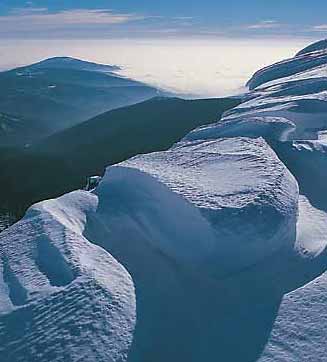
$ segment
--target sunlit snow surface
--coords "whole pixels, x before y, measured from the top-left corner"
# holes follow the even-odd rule
[[[0,361],[71,361],[188,362],[210,361],[241,362],[303,361],[322,362],[326,360],[327,310],[327,196],[327,148],[324,137],[327,127],[324,69],[327,58],[324,48],[319,45],[316,52],[303,54],[257,73],[250,83],[255,88],[246,95],[244,103],[225,114],[220,122],[195,130],[168,151],[139,156],[108,168],[98,187],[91,192],[77,191],[33,206],[22,220],[1,234],[0,301]]]
[[[135,297],[133,283],[127,271],[107,252],[91,243],[82,235],[86,221],[86,212],[96,208],[96,199],[86,192],[78,191],[73,196],[67,195],[57,200],[48,201],[32,207],[21,221],[1,234],[0,243],[0,361],[49,361],[78,360],[93,361],[97,360],[116,361],[124,361],[131,343],[135,324]]]
[[[264,137],[298,181],[300,190],[296,240],[294,246],[309,268],[305,267],[298,270],[299,274],[304,276],[310,268],[317,276],[326,270],[327,260],[326,256],[327,242],[327,186],[326,181],[327,171],[327,148],[326,144],[327,116],[327,55],[326,41],[312,47],[293,58],[258,71],[248,83],[253,90],[247,96],[247,100],[239,106],[226,113],[222,120],[218,123],[195,130],[187,136],[186,140],[204,139],[209,140],[219,137]],[[325,273],[320,277],[284,297],[268,342],[259,361],[325,361],[327,353],[325,340],[327,335],[327,277]],[[288,279],[289,273],[286,274],[284,282]]]

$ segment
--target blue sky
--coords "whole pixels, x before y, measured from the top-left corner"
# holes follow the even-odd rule
[[[167,0],[163,1],[149,0],[116,0],[112,1],[98,0],[54,0],[50,1],[38,0],[29,1],[15,0],[1,0],[0,7],[0,35],[9,38],[81,38],[88,37],[92,38],[121,37],[157,37],[210,36],[233,37],[303,37],[324,38],[327,33],[327,0],[322,0],[197,0]]]

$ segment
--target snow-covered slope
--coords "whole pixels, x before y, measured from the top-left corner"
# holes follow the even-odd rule
[[[293,232],[296,220],[298,191],[296,182],[265,142],[261,139],[233,138],[204,142],[200,141],[178,144],[169,151],[140,156],[125,162],[118,167],[126,167],[126,177],[135,174],[134,179],[140,174],[127,168],[133,168],[149,176],[153,177],[165,185],[177,195],[183,197],[196,211],[180,209],[178,224],[171,230],[172,219],[162,220],[155,231],[156,219],[150,221],[154,214],[145,215],[147,222],[152,225],[153,240],[159,243],[157,247],[180,262],[184,261],[194,268],[199,262],[202,269],[212,268],[214,273],[219,276],[240,270],[258,262],[294,240]],[[164,204],[167,195],[164,200],[160,199],[161,209]],[[177,236],[177,227],[181,230],[181,235]],[[108,177],[114,171],[109,168]],[[167,215],[172,208],[168,204]],[[168,226],[166,233],[162,228]],[[179,241],[178,246],[175,240],[176,236]],[[169,234],[173,231],[175,238]]]
[[[245,102],[225,114],[220,122],[194,130],[184,140],[209,140],[225,137],[233,138],[242,136],[251,137],[264,137],[280,158],[297,179],[300,191],[296,241],[295,248],[303,258],[297,267],[299,275],[305,276],[299,284],[292,284],[288,291],[301,287],[287,295],[283,299],[267,344],[259,361],[324,361],[327,353],[325,342],[327,331],[326,297],[327,293],[326,273],[311,283],[311,279],[325,271],[327,266],[327,188],[326,179],[327,159],[326,155],[327,105],[327,53],[326,40],[312,45],[300,52],[296,57],[268,67],[256,73],[248,84],[251,89]],[[293,264],[288,262],[289,267]]]
[[[67,195],[57,200],[49,201],[34,206],[27,213],[24,219],[0,235],[0,360],[8,362],[15,361],[125,361],[132,338],[135,322],[135,298],[133,282],[125,269],[104,250],[92,244],[82,236],[86,221],[86,211],[96,207],[96,198],[87,192],[76,192],[74,197]]]
[[[301,53],[295,57],[265,68],[257,72],[248,83],[252,91],[247,94],[246,101],[226,113],[221,122],[193,131],[187,138],[189,139],[242,136],[256,137],[261,136],[271,140],[299,140],[318,139],[321,132],[327,129],[327,48],[318,43],[311,46],[316,51]]]
[[[134,312],[133,284],[120,265],[127,269],[136,287],[137,317],[133,343],[129,355],[129,361],[156,361],[179,360],[197,361],[202,358],[209,359],[222,352],[215,341],[229,323],[229,319],[220,321],[221,313],[215,310],[220,303],[227,304],[240,282],[234,275],[262,263],[276,253],[282,257],[292,249],[295,237],[298,189],[295,181],[264,140],[240,139],[205,142],[192,142],[178,145],[169,151],[138,157],[109,169],[102,182],[92,194],[80,191],[34,206],[22,221],[0,235],[4,253],[3,259],[1,330],[5,339],[0,356],[12,356],[18,360],[23,356],[32,360],[34,350],[42,350],[40,360],[64,353],[74,356],[77,346],[84,346],[85,360],[104,360],[109,356],[124,355],[131,340]],[[30,323],[28,335],[16,335],[14,324],[18,317]],[[39,332],[48,329],[49,324],[53,325],[45,338],[38,340]],[[242,281],[242,288],[251,283],[248,275]],[[22,311],[26,310],[36,317],[25,317]],[[240,346],[244,330],[235,341]],[[221,298],[222,289],[228,296],[227,301]],[[93,334],[94,344],[85,340]],[[258,351],[251,344],[251,355]],[[102,342],[93,354],[98,339]],[[228,277],[232,281],[225,283],[222,277]],[[248,350],[246,344],[242,344],[242,348],[237,350]],[[98,305],[104,314],[97,314]],[[235,313],[246,313],[243,308]],[[68,308],[70,313],[59,312]],[[65,336],[62,342],[59,331]],[[117,261],[104,251],[108,251]],[[58,344],[52,342],[57,337]],[[196,343],[188,344],[194,339]]]
[[[88,192],[77,191],[55,200],[46,201],[31,208],[23,220],[1,234],[0,323],[0,358],[8,361],[61,360],[151,362],[212,361],[241,362],[302,361],[323,362],[326,358],[327,313],[326,308],[327,225],[326,144],[324,139],[327,126],[325,77],[327,57],[324,47],[318,44],[294,58],[259,71],[250,82],[251,90],[244,103],[225,114],[221,121],[195,130],[167,151],[138,156],[107,169],[105,176],[95,190]],[[18,323],[25,325],[24,329],[17,327]]]
[[[327,276],[326,273],[307,285],[285,296],[278,312],[278,316],[271,334],[269,342],[259,362],[294,362],[303,361],[322,362],[326,360],[327,350],[326,340],[327,322],[326,306],[327,304]]]
[[[324,75],[324,66],[326,63],[327,56],[326,49],[327,51],[326,41],[322,41],[313,44],[301,51],[293,58],[282,61],[262,69],[256,72],[247,84],[251,90],[256,88],[261,85],[273,81],[279,81],[283,82],[283,79],[295,75],[304,78],[310,72],[320,70]]]
[[[280,133],[278,138],[287,139],[316,139],[318,131],[327,129],[326,115],[327,111],[327,53],[326,42],[314,44],[308,48],[315,50],[301,52],[294,58],[275,64],[257,72],[248,83],[249,87],[254,90],[248,95],[249,100],[227,113],[225,119],[233,124],[237,124],[241,121],[244,123],[252,122],[253,118],[262,119],[258,122],[271,123],[268,117],[277,118],[280,124],[279,129],[284,128],[285,131]],[[276,127],[272,123],[269,127]]]
[[[322,50],[327,49],[327,39],[323,39],[323,40],[316,42],[312,44],[311,44],[299,52],[298,51],[297,56],[302,55],[313,52]]]

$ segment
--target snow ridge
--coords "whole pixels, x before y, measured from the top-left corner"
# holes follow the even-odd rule
[[[257,72],[247,84],[252,89],[245,102],[226,113],[219,123],[194,130],[184,140],[210,140],[222,137],[263,137],[274,150],[279,158],[294,175],[299,185],[298,213],[294,249],[297,254],[295,265],[292,256],[287,262],[290,271],[294,266],[299,276],[308,273],[308,278],[293,280],[289,286],[289,293],[284,297],[267,343],[259,360],[260,362],[275,361],[324,361],[327,351],[324,341],[327,331],[326,297],[327,293],[327,277],[325,272],[327,264],[327,241],[326,154],[326,146],[324,135],[327,129],[327,87],[326,76],[327,72],[326,41],[325,40],[310,46],[292,58],[265,68]]]
[[[131,341],[135,323],[135,304],[134,285],[127,271],[105,251],[87,241],[82,235],[83,228],[85,224],[85,209],[96,207],[94,198],[88,192],[75,192],[74,201],[69,194],[57,200],[52,200],[33,206],[28,212],[23,220],[1,234],[0,291],[0,337],[2,342],[0,348],[1,360],[6,361],[46,361],[81,360],[124,361]]]

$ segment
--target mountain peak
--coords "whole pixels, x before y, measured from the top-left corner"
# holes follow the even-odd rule
[[[65,69],[79,70],[96,71],[106,71],[110,72],[119,70],[120,67],[113,65],[98,64],[93,62],[83,60],[74,58],[67,56],[63,56],[61,57],[51,57],[31,65],[29,68],[38,69],[48,68]]]

